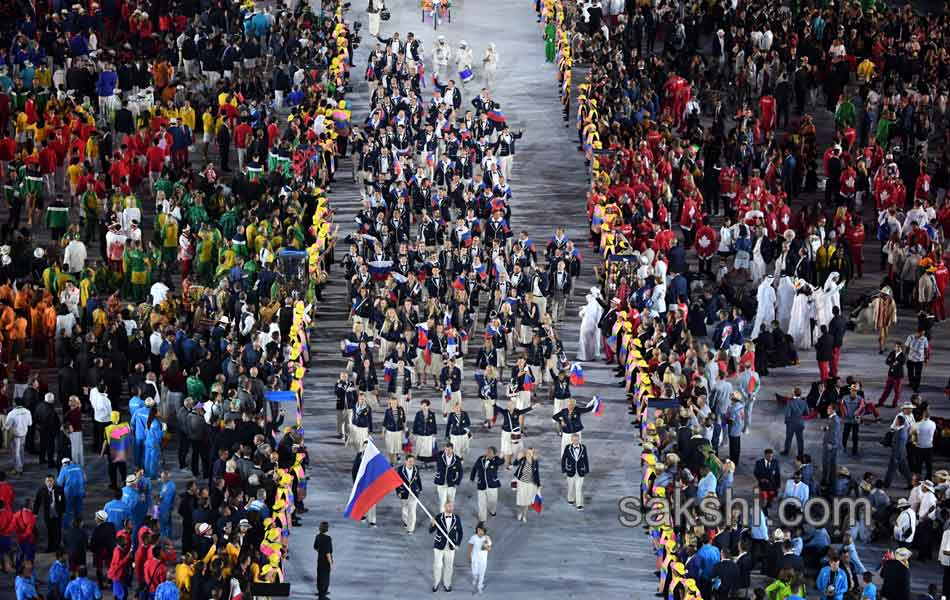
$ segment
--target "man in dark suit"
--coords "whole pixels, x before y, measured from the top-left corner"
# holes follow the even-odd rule
[[[443,452],[438,455],[436,465],[436,471],[434,479],[439,497],[440,504],[444,505],[445,503],[454,501],[457,486],[461,484],[463,476],[463,470],[462,459],[454,454],[454,447],[451,442],[447,442],[444,447]]]
[[[756,461],[754,468],[754,475],[758,483],[759,489],[767,498],[768,503],[774,497],[781,484],[780,463],[775,459],[773,450],[767,447],[764,451],[764,456]]]
[[[802,557],[794,552],[792,542],[789,540],[785,540],[782,544],[783,554],[779,561],[779,572],[788,569],[792,570],[800,574],[804,572],[804,563]]]
[[[413,455],[407,455],[404,463],[397,467],[397,473],[403,481],[403,485],[395,490],[401,501],[402,520],[406,528],[406,532],[411,535],[414,531],[416,524],[416,515],[417,501],[409,492],[418,496],[422,493],[422,481]]]
[[[62,528],[62,516],[65,509],[65,495],[62,487],[55,484],[55,477],[50,474],[45,479],[44,483],[37,492],[34,503],[35,509],[42,517],[47,530],[47,553],[55,552],[60,547]]]
[[[480,521],[485,522],[489,516],[495,516],[497,507],[498,491],[501,485],[498,476],[498,467],[504,464],[504,459],[497,456],[497,449],[491,445],[482,456],[475,460],[470,475],[470,480],[476,483],[478,502],[478,515]]]
[[[328,530],[328,522],[324,521],[319,524],[319,532],[314,541],[313,547],[317,554],[317,588],[318,600],[323,600],[329,598],[328,593],[330,574],[333,564],[332,538],[327,534]]]
[[[577,433],[571,435],[571,444],[564,448],[561,462],[562,472],[567,478],[568,487],[567,496],[568,503],[575,504],[577,510],[582,511],[584,502],[583,489],[583,481],[589,470],[589,461],[586,446],[580,443],[580,437]]]
[[[437,592],[440,584],[444,584],[446,593],[452,590],[452,580],[455,552],[462,541],[462,524],[460,518],[454,514],[454,503],[448,500],[444,505],[443,511],[430,521],[430,533],[434,533],[433,546],[434,550],[433,573],[433,592]]]
[[[737,591],[740,586],[740,570],[738,565],[735,561],[731,559],[731,551],[727,548],[721,548],[721,560],[713,568],[713,577],[719,579],[719,587],[714,591],[716,600],[727,600],[732,592]]]

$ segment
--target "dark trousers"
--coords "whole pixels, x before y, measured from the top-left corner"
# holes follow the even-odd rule
[[[199,477],[210,478],[210,469],[207,444],[203,441],[191,440],[192,451],[191,462],[191,470],[195,477]],[[201,463],[201,470],[199,473],[199,459]]]
[[[44,427],[39,428],[40,437],[39,458],[39,464],[43,466],[44,462],[48,467],[55,467],[55,438],[56,432]]]
[[[190,552],[193,548],[194,523],[191,518],[186,519],[182,518],[182,553]]]
[[[850,436],[852,440],[852,453],[857,454],[858,450],[859,428],[859,423],[855,422],[855,423],[843,423],[842,448],[846,448]]]
[[[178,463],[180,469],[185,469],[188,464],[187,460],[190,446],[189,440],[183,435],[179,441],[178,448]]]
[[[127,463],[124,461],[116,461],[114,462],[110,460],[108,469],[110,484],[113,489],[120,489],[120,481],[123,486],[127,475]]]
[[[741,449],[741,436],[729,436],[729,453],[730,459],[734,463],[738,465]]]
[[[319,564],[317,570],[317,593],[319,599],[324,599],[328,597],[328,591],[329,587],[331,570],[329,565],[325,565]]]
[[[104,433],[107,423],[101,423],[97,421],[93,421],[93,443],[92,447],[95,452],[97,452],[102,448],[104,439]]]
[[[784,446],[784,453],[788,454],[790,450],[793,436],[794,437],[797,445],[797,452],[796,457],[800,457],[804,454],[803,433],[803,427],[797,427],[786,423],[786,430]]]
[[[61,517],[44,519],[47,530],[47,552],[54,552],[61,546],[62,522]]]
[[[909,385],[914,392],[918,392],[919,390],[922,374],[923,362],[907,361],[906,363]]]
[[[925,481],[931,479],[933,470],[933,447],[929,448],[916,448],[916,461],[918,464],[918,471],[922,476]]]

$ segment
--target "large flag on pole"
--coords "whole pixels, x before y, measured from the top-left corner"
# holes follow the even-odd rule
[[[348,518],[359,521],[369,509],[376,505],[381,499],[402,485],[402,480],[383,454],[380,453],[370,439],[364,450],[358,472],[344,514]]]

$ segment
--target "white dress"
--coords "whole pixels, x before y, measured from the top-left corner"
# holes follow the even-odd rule
[[[777,293],[777,313],[776,317],[783,331],[788,331],[791,314],[795,296],[795,289],[791,278],[787,276],[780,277]]]
[[[769,324],[776,318],[777,295],[774,286],[774,278],[770,275],[759,284],[757,294],[757,309],[753,327],[750,339],[755,340],[758,336],[762,323]]]
[[[582,320],[580,326],[577,359],[581,361],[598,360],[601,356],[601,346],[599,342],[600,333],[598,329],[598,324],[603,313],[603,309],[592,292],[586,295],[587,304],[580,309],[579,314]]]
[[[812,296],[804,293],[796,293],[793,303],[788,330],[788,334],[793,338],[796,348],[801,349],[807,349],[811,348],[813,343],[811,327],[811,320],[814,316],[814,302]],[[809,284],[802,282],[801,285],[810,287]]]
[[[752,253],[752,261],[750,271],[751,278],[754,285],[758,285],[761,282],[767,271],[767,265],[761,253],[761,247],[764,237],[759,237],[754,246]]]

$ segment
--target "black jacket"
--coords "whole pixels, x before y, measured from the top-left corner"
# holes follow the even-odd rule
[[[445,452],[440,452],[437,458],[436,471],[434,481],[435,485],[445,485],[453,487],[459,486],[463,478],[463,468],[462,459],[457,455],[453,454],[453,458],[451,464],[447,464]]]
[[[478,490],[495,489],[499,488],[501,484],[498,478],[498,467],[504,464],[504,460],[497,456],[490,459],[486,456],[482,456],[477,459],[473,465],[470,476],[470,480],[475,482]]]
[[[833,359],[834,343],[834,337],[829,333],[823,333],[817,340],[815,344],[816,358],[817,361],[830,361]]]
[[[435,518],[436,524],[430,524],[430,533],[434,533],[433,548],[441,550],[446,549],[447,543],[450,539],[455,548],[459,547],[462,541],[462,525],[460,517],[454,513],[451,517],[452,521],[451,526],[447,526],[445,513],[440,513]],[[447,539],[443,531],[448,533],[449,538]]]
[[[569,477],[579,476],[584,478],[589,472],[589,464],[587,451],[585,445],[579,444],[579,456],[575,459],[573,451],[573,445],[569,445],[565,447],[562,454],[561,467],[562,473]]]
[[[411,478],[408,476],[405,464],[401,464],[396,470],[404,484],[396,490],[397,495],[402,499],[408,499],[409,495],[406,485],[417,496],[421,494],[422,488],[422,482],[419,468],[415,467]]]
[[[56,514],[50,515],[51,495],[48,490],[45,483],[42,483],[37,493],[34,502],[34,509],[37,515],[41,515],[45,521],[51,518],[61,518],[65,509],[65,495],[62,487],[57,485],[53,485],[53,491],[52,498],[55,502]]]

